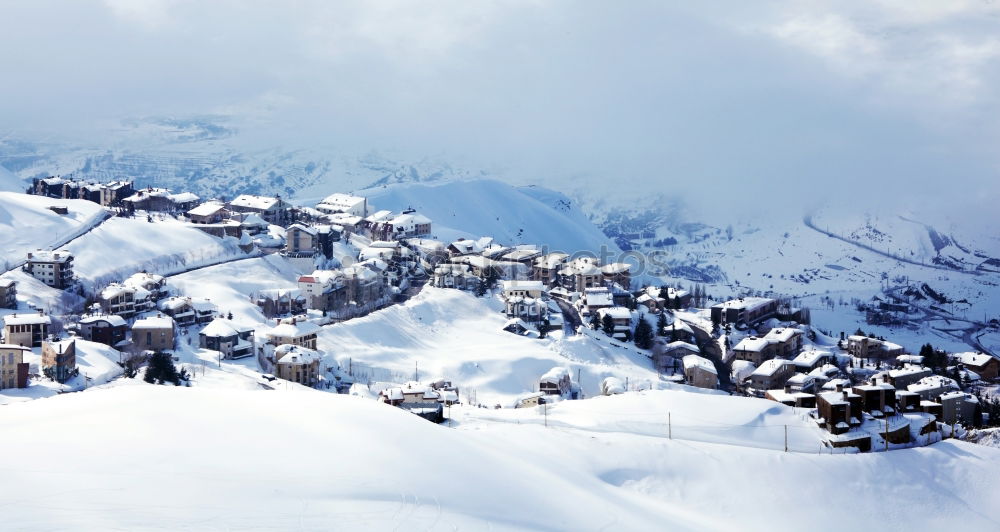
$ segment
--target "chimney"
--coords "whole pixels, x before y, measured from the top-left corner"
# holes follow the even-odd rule
[[[838,392],[842,392],[844,391],[842,383],[838,383],[837,385],[836,383],[836,391]]]
[[[883,382],[888,383],[889,383],[889,376],[888,374],[884,374],[883,377]]]
[[[41,308],[37,308],[39,316],[44,316],[44,310]]]
[[[873,386],[877,384],[877,379],[876,377],[872,377],[871,380],[871,385],[873,385]]]
[[[848,399],[848,392],[843,390],[841,390],[843,399],[846,400]],[[838,386],[838,388],[842,388],[842,386]]]
[[[791,393],[792,389],[792,387],[791,385],[786,383],[784,386],[784,392],[787,393]]]

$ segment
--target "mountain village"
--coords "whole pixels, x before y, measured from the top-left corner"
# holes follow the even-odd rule
[[[127,181],[101,183],[62,177],[35,179],[27,193],[40,199],[89,201],[101,206],[90,226],[59,245],[29,251],[0,278],[0,304],[3,308],[3,339],[0,345],[0,398],[25,399],[76,391],[122,378],[192,386],[208,366],[237,365],[265,390],[301,386],[371,398],[439,423],[449,420],[449,407],[457,404],[492,409],[547,409],[558,403],[649,389],[688,387],[775,401],[806,417],[829,451],[876,451],[932,444],[948,437],[967,437],[974,428],[1000,425],[1000,359],[982,352],[943,352],[928,344],[917,352],[859,329],[828,336],[812,326],[809,311],[791,299],[750,294],[709,294],[703,284],[657,283],[632,260],[597,256],[601,250],[550,250],[544,245],[503,243],[489,236],[451,241],[436,239],[433,220],[414,210],[378,210],[363,196],[335,192],[313,206],[294,205],[280,197],[247,196],[204,201],[193,193],[137,187]],[[534,375],[534,387],[495,402],[451,375],[422,374],[418,361],[411,375],[382,370],[324,345],[324,336],[336,325],[368,316],[433,290],[459,291],[482,300],[504,319],[501,332],[536,342],[572,337],[637,357],[656,378],[642,380],[611,374],[585,385],[569,365],[554,365]],[[225,243],[225,253],[193,261],[174,259],[82,280],[74,271],[74,254],[66,244],[115,219],[127,220],[136,231],[122,239],[145,239],[142,228],[169,222]],[[263,257],[297,273],[297,288],[252,288],[241,295],[262,319],[253,322],[194,283],[176,284],[175,277],[212,266]],[[113,263],[131,252],[127,244],[102,250],[104,262]],[[63,294],[46,305],[33,304],[32,291]],[[64,202],[47,207],[55,217],[69,214]]]

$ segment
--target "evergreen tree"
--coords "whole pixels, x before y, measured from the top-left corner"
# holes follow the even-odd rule
[[[658,316],[657,325],[657,329],[656,334],[659,336],[666,336],[667,321],[664,313],[660,312],[662,313]]]
[[[170,354],[162,352],[156,352],[151,356],[145,373],[144,380],[149,383],[155,382],[159,384],[163,384],[169,382],[176,385],[180,385],[181,378]]]
[[[612,318],[609,314],[605,314],[601,321],[602,329],[608,336],[612,336],[614,332],[615,328],[614,320]]]
[[[599,317],[597,313],[595,312],[591,317],[590,324],[592,329],[596,331],[597,330],[599,330],[601,326],[601,322]]]
[[[653,342],[653,331],[647,320],[641,318],[635,329],[634,338],[636,346],[642,349],[651,349]]]

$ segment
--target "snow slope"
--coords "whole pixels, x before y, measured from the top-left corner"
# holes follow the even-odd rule
[[[104,209],[98,204],[83,200],[70,200],[54,199],[12,192],[0,192],[0,266],[6,265],[5,270],[24,260],[26,252],[41,248],[44,249],[63,242],[89,227],[98,223],[104,218]],[[51,206],[62,206],[68,209],[68,214],[60,215],[47,208]]]
[[[319,337],[319,347],[343,367],[353,363],[357,377],[365,366],[372,368],[372,380],[411,381],[417,364],[421,380],[444,378],[452,381],[466,393],[475,389],[479,403],[510,405],[518,396],[537,390],[538,378],[557,365],[568,368],[575,382],[579,370],[583,392],[589,396],[598,394],[600,382],[607,376],[617,376],[624,382],[628,378],[631,386],[659,386],[659,379],[647,357],[579,336],[562,339],[560,332],[541,340],[523,337],[500,330],[507,319],[485,300],[457,290],[425,286],[420,294],[403,304],[390,307],[363,317],[324,327]]]
[[[141,270],[163,274],[179,271],[196,265],[245,256],[238,246],[238,241],[234,238],[223,239],[210,235],[174,218],[156,216],[151,223],[142,215],[132,218],[115,217],[65,247],[74,255],[74,270],[79,278],[99,285],[122,279]],[[108,260],[109,252],[116,252],[115,260]]]
[[[662,435],[641,435],[615,430],[614,417],[587,416],[579,426],[547,428],[535,423],[516,424],[479,420],[493,411],[461,408],[457,429],[431,424],[403,411],[365,399],[314,392],[294,393],[163,387],[135,383],[0,408],[0,422],[5,428],[0,496],[10,502],[4,513],[5,526],[17,530],[78,529],[247,529],[596,530],[802,530],[837,530],[888,521],[894,529],[936,529],[960,522],[972,529],[996,529],[1000,491],[992,489],[1000,467],[1000,450],[949,441],[927,448],[861,455],[809,455],[667,439]],[[626,396],[599,400],[616,410],[628,410],[644,399]]]
[[[438,183],[412,183],[390,184],[375,188],[362,190],[355,193],[367,197],[377,210],[387,209],[399,212],[410,206],[433,220],[433,232],[439,238],[446,241],[492,235],[498,242],[506,244],[535,244],[548,246],[550,250],[571,253],[582,251],[599,252],[603,248],[616,252],[618,248],[566,197],[556,192],[536,187],[517,187],[494,180],[481,179]]]

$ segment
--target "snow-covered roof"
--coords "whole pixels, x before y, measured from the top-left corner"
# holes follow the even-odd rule
[[[974,352],[963,352],[950,355],[953,359],[967,366],[979,367],[987,364],[993,357],[986,354]]]
[[[297,345],[287,344],[283,344],[275,348],[274,352],[278,364],[299,365],[310,364],[319,360],[322,356],[320,352]]]
[[[793,363],[810,366],[814,364],[819,360],[825,357],[830,357],[833,355],[828,351],[813,349],[809,349],[802,352],[794,358]]]
[[[802,333],[797,329],[785,327],[783,328],[776,328],[771,330],[765,335],[765,339],[781,342],[786,342],[790,340],[795,336]]]
[[[394,226],[417,225],[430,224],[431,220],[425,216],[415,212],[413,213],[407,213],[401,214],[392,219],[389,223]]]
[[[256,213],[248,213],[239,217],[239,222],[241,226],[250,227],[266,227],[270,225],[270,224]]]
[[[186,297],[173,296],[159,302],[158,307],[162,310],[168,310],[172,311],[191,305],[191,300]]]
[[[272,209],[279,205],[280,198],[249,195],[240,195],[231,201],[229,205],[233,206],[258,210],[264,211]]]
[[[234,323],[230,320],[222,318],[215,318],[199,332],[200,334],[209,337],[228,337],[251,331],[252,327],[241,326]]]
[[[613,263],[605,265],[601,268],[602,273],[609,275],[622,274],[626,273],[630,273],[631,269],[631,265],[624,263]]]
[[[289,321],[285,321],[270,330],[266,333],[268,337],[297,338],[320,332],[320,327],[312,322],[299,320],[294,320],[294,323]]]
[[[316,228],[297,223],[287,226],[286,234],[294,230],[298,230],[314,236],[318,233]]]
[[[770,343],[767,339],[754,336],[750,336],[743,339],[734,346],[734,350],[738,351],[759,352],[763,351]]]
[[[669,353],[675,350],[681,349],[689,351],[695,353],[699,353],[700,349],[696,346],[687,342],[681,341],[673,341],[663,346],[663,353]]]
[[[717,375],[717,370],[710,360],[707,359],[698,355],[691,354],[684,356],[682,360],[685,370],[697,368]]]
[[[0,278],[0,288],[8,288],[16,284],[16,283],[17,282],[12,279],[4,278]]]
[[[175,203],[189,203],[199,201],[200,197],[195,194],[190,192],[180,192],[182,193],[170,194],[169,199]]]
[[[122,326],[126,325],[126,321],[121,316],[115,315],[95,315],[89,316],[82,317],[79,321],[80,324],[86,324],[95,323],[103,321],[112,326]]]
[[[51,318],[47,315],[41,315],[37,313],[27,313],[23,314],[16,314],[8,315],[3,318],[5,325],[24,325],[47,324],[51,324]]]
[[[128,293],[134,293],[134,289],[131,288],[118,283],[112,283],[100,291],[99,298],[105,300],[110,300],[125,294]]]
[[[585,304],[588,306],[613,306],[613,299],[612,295],[608,289],[603,287],[597,288],[587,288],[584,292]]]
[[[930,374],[930,369],[915,365],[907,365],[902,368],[892,369],[887,372],[890,377],[895,378],[901,377],[909,375]]]
[[[609,307],[607,308],[603,308],[598,310],[598,314],[602,316],[609,315],[613,319],[617,320],[626,319],[631,319],[631,312],[628,308],[624,307]]]
[[[563,367],[554,367],[540,377],[540,382],[558,384],[561,380],[569,378],[569,371]]]
[[[38,263],[64,263],[72,259],[72,255],[68,251],[62,250],[51,251],[47,250],[37,250],[29,253],[30,257],[27,262]]]
[[[215,202],[206,202],[191,209],[186,213],[190,216],[211,216],[225,209],[223,204]]]
[[[0,349],[11,349],[25,351],[31,351],[31,349],[27,347],[18,345],[2,343],[0,343]]]
[[[133,323],[132,328],[133,330],[138,329],[162,329],[173,328],[174,324],[174,320],[168,316],[152,316],[137,320]]]
[[[764,362],[754,371],[752,375],[761,376],[772,376],[787,365],[791,364],[791,361],[780,359],[771,359]]]
[[[502,288],[503,292],[517,291],[540,292],[544,291],[544,283],[540,281],[516,280],[502,281]]]
[[[320,205],[325,206],[331,210],[348,211],[362,204],[366,201],[364,197],[361,197],[343,193],[335,193],[324,198]]]

